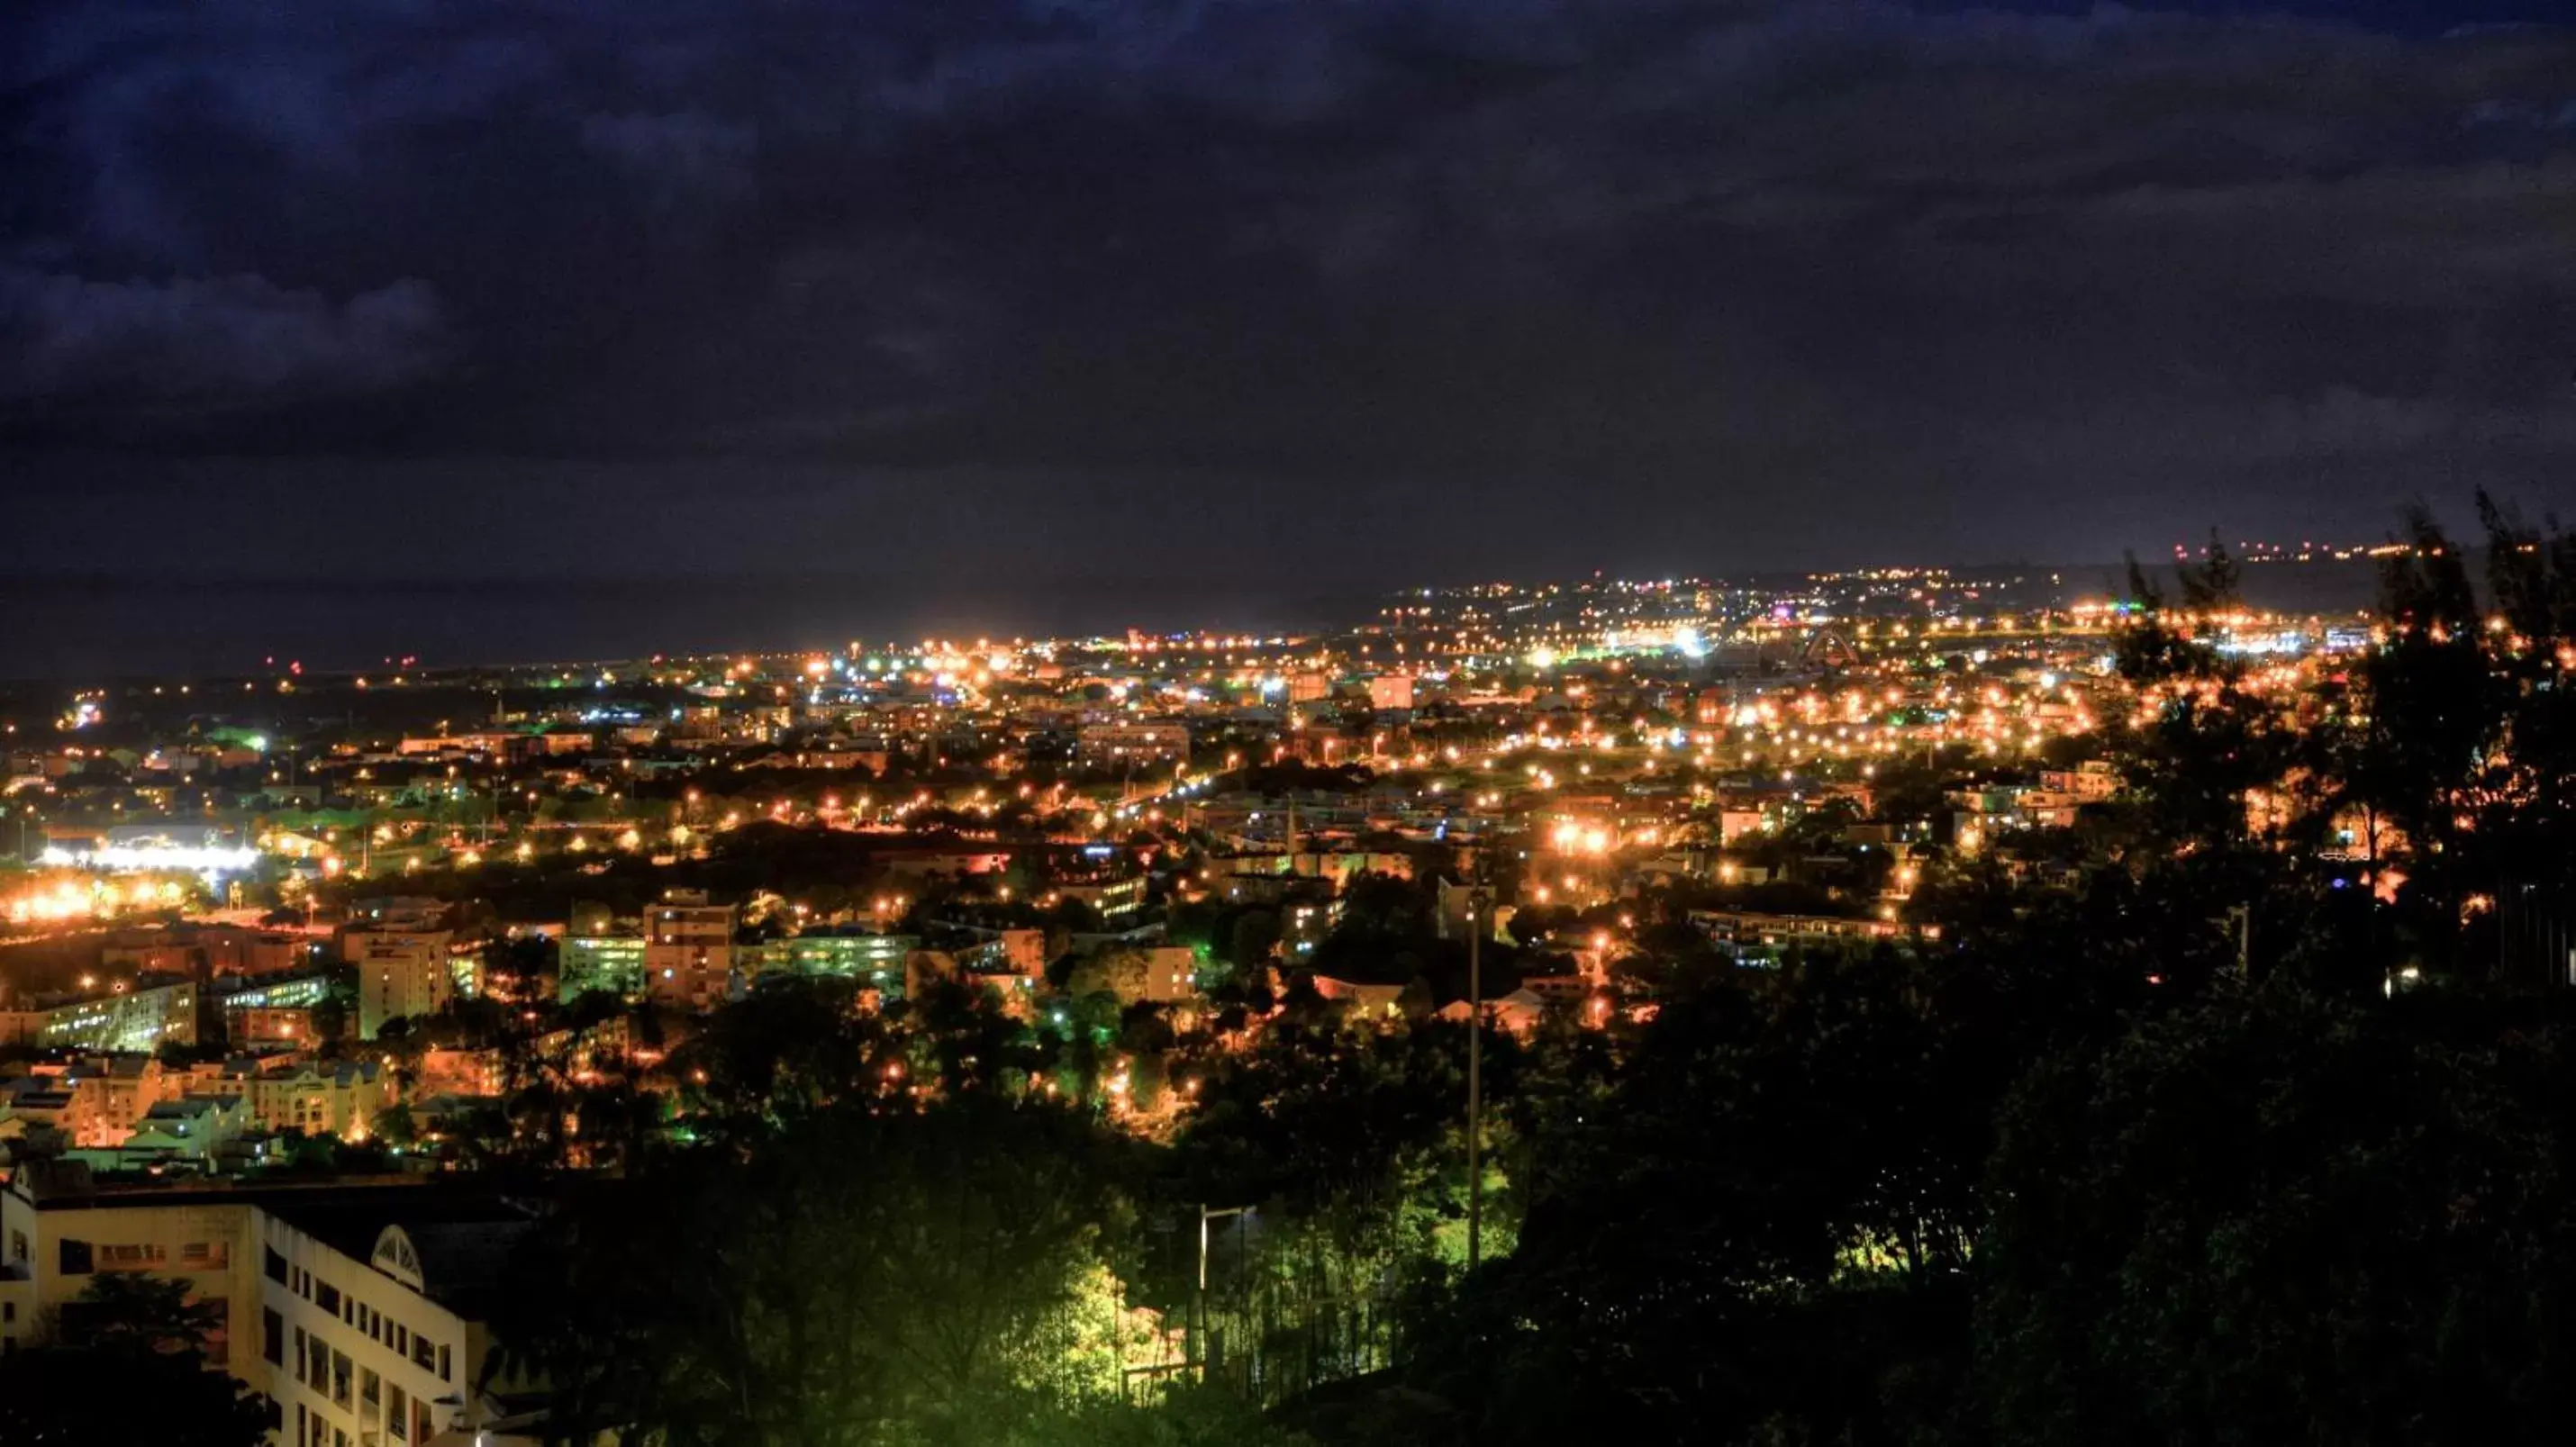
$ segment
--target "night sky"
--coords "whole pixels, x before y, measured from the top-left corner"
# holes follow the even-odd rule
[[[15,0],[0,9],[0,504],[0,667],[211,667],[274,646],[501,655],[830,638],[872,627],[1247,618],[1351,586],[1588,571],[1697,572],[1829,563],[2106,558],[2199,535],[2376,538],[2410,497],[2457,505],[2477,483],[2576,512],[2576,37],[2564,0],[2114,7],[1528,0],[609,0],[594,2]]]

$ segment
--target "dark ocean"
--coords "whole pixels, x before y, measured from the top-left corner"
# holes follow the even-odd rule
[[[585,661],[700,652],[809,649],[859,642],[1091,635],[1192,630],[1291,632],[1365,621],[1388,599],[1390,589],[1357,583],[1337,588],[1267,589],[1248,583],[1175,582],[1122,574],[1085,582],[1037,584],[995,568],[914,584],[862,577],[673,577],[653,580],[531,576],[502,579],[241,579],[76,575],[0,577],[0,679],[88,682],[115,677],[229,676],[300,660],[309,671],[367,670],[407,656],[422,666]],[[2243,590],[2259,606],[2302,612],[2341,612],[2369,605],[2376,584],[2373,564],[2248,566]],[[2117,564],[2058,567],[2063,599],[2117,592],[2125,570]],[[2168,587],[2169,569],[2150,569]]]
[[[1123,580],[1098,584],[1015,588],[1007,578],[962,578],[916,587],[837,579],[545,579],[399,581],[73,577],[0,578],[0,678],[74,681],[137,676],[219,676],[263,671],[267,659],[301,661],[308,670],[368,669],[407,655],[423,666],[570,661],[698,652],[807,649],[858,641],[1071,635],[1199,628],[1269,632],[1363,618],[1378,605],[1365,589],[1333,597],[1254,593]]]

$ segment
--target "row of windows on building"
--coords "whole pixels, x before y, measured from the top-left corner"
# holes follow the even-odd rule
[[[63,1275],[87,1274],[92,1271],[152,1271],[169,1269],[168,1248],[160,1243],[108,1243],[95,1245],[66,1238],[61,1244]],[[180,1247],[179,1270],[191,1272],[221,1270],[229,1266],[229,1253],[221,1242],[188,1242]]]
[[[101,1272],[165,1272],[173,1269],[169,1248],[161,1243],[98,1243],[67,1237],[58,1240],[56,1268],[62,1276],[83,1276]],[[178,1272],[193,1274],[220,1272],[229,1268],[229,1249],[224,1242],[190,1242],[180,1245],[176,1266]],[[220,1328],[208,1335],[205,1354],[210,1365],[223,1367],[229,1364],[229,1341]],[[28,1245],[23,1232],[13,1232],[9,1244],[13,1261],[26,1261]],[[216,1320],[223,1320],[224,1297],[208,1298],[216,1308]],[[64,1311],[77,1313],[80,1303],[67,1304]]]
[[[317,1277],[308,1270],[291,1266],[283,1254],[269,1247],[264,1260],[266,1275],[375,1342],[446,1380],[451,1374],[451,1347],[416,1332]]]
[[[373,1439],[380,1427],[385,1441],[426,1442],[437,1432],[433,1403],[411,1396],[400,1384],[382,1378],[375,1370],[355,1365],[347,1353],[333,1349],[322,1336],[294,1327],[290,1351],[278,1312],[263,1310],[270,1363],[291,1369],[298,1382],[342,1410],[354,1413],[360,1425],[360,1442]],[[292,1441],[299,1447],[350,1447],[349,1433],[299,1401],[294,1408],[295,1426]]]

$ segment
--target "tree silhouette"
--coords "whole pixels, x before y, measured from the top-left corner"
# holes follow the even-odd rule
[[[82,1295],[62,1309],[51,1340],[0,1356],[0,1442],[86,1447],[252,1447],[267,1440],[267,1416],[257,1397],[205,1359],[204,1345],[221,1324],[221,1303],[189,1301],[186,1284],[127,1273],[95,1276]]]

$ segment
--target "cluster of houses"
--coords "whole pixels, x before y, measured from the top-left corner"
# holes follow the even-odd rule
[[[42,1154],[84,1163],[101,1172],[141,1170],[220,1175],[278,1158],[304,1138],[363,1138],[378,1112],[392,1102],[390,1083],[378,1061],[322,1062],[294,1053],[175,1066],[152,1054],[95,1055],[25,1063],[0,1083],[0,1144],[15,1145],[19,1154]]]

